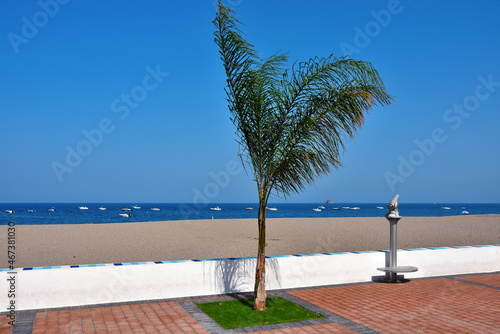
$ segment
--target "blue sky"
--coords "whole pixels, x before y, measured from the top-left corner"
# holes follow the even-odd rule
[[[1,0],[0,5],[0,109],[2,117],[0,124],[0,202],[180,202],[193,203],[257,202],[256,186],[242,168],[237,156],[234,127],[230,121],[224,92],[225,78],[217,47],[213,41],[215,2],[211,0],[132,1],[58,0],[23,1]],[[347,150],[342,156],[343,167],[320,179],[301,193],[288,198],[287,202],[324,202],[328,197],[336,202],[387,202],[398,192],[402,202],[500,202],[500,42],[500,0],[462,1],[329,1],[239,0],[231,4],[241,22],[247,38],[264,58],[280,51],[288,52],[291,61],[305,61],[314,56],[345,55],[372,62],[384,81],[388,92],[397,98],[393,106],[373,109],[354,141],[348,141]],[[272,198],[271,202],[283,202],[284,198]]]

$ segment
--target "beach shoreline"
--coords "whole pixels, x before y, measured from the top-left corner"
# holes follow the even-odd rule
[[[255,257],[257,252],[257,219],[217,219],[213,220],[183,220],[128,223],[97,224],[37,225],[16,225],[16,268],[111,263],[143,262],[242,257]],[[268,218],[266,256],[384,250],[389,248],[389,223],[384,217],[349,217],[345,218]],[[398,224],[398,249],[463,246],[500,244],[500,214],[435,217],[403,217]],[[4,251],[0,252],[0,268],[8,268],[7,246]],[[0,226],[0,243],[7,245],[7,226]]]

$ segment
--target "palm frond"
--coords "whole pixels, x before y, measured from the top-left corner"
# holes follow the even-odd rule
[[[286,195],[302,190],[308,184],[312,184],[317,177],[330,172],[331,168],[341,167],[340,157],[341,149],[345,149],[345,137],[353,137],[364,121],[364,114],[377,104],[383,105],[389,104],[392,99],[387,93],[378,74],[369,63],[347,59],[337,59],[332,56],[328,58],[315,58],[306,63],[300,63],[298,67],[286,72],[283,77],[282,86],[284,108],[292,122],[285,127],[287,133],[283,137],[280,159],[276,162],[273,185],[281,192]]]
[[[289,71],[282,70],[287,60],[286,54],[277,54],[263,60],[259,58],[253,46],[244,39],[238,27],[240,23],[234,16],[232,10],[219,3],[219,9],[214,23],[216,27],[215,40],[219,47],[227,78],[227,100],[241,149],[240,156],[252,169],[259,187],[265,187],[266,197],[274,190],[286,196],[303,190],[306,185],[312,184],[317,177],[341,166],[340,155],[345,148],[345,140],[353,137],[364,122],[365,113],[377,105],[389,105],[393,98],[387,93],[379,75],[370,63],[346,58],[336,58],[332,55],[326,58],[313,58],[307,62],[295,63]]]

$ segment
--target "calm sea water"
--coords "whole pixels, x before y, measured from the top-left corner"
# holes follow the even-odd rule
[[[12,203],[0,204],[0,225],[5,225],[12,221],[19,225],[70,224],[88,224],[180,220],[197,219],[216,219],[257,218],[257,204],[247,203],[194,204],[149,203]],[[267,207],[276,207],[276,211],[267,210],[266,217],[271,218],[326,217],[382,217],[388,212],[387,203],[338,203],[334,204],[308,203],[271,204]],[[446,216],[461,215],[464,210],[474,215],[489,214],[500,214],[500,204],[468,204],[464,203],[412,204],[400,203],[399,211],[402,216]],[[131,208],[130,217],[120,217],[123,208]],[[321,205],[325,207],[324,211],[318,212],[312,210]],[[218,206],[222,209],[216,212],[209,208]],[[141,206],[141,209],[132,209],[133,205]],[[79,209],[79,206],[85,206],[89,209]],[[6,210],[13,210],[15,213],[6,213]],[[98,208],[103,207],[107,209],[103,211]],[[151,211],[156,207],[160,211]],[[249,207],[255,210],[245,210]],[[354,211],[353,207],[360,207]],[[56,211],[49,211],[52,207]],[[332,210],[337,207],[341,210]]]

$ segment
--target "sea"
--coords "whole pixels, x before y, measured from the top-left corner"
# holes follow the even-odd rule
[[[195,203],[80,203],[0,203],[0,225],[6,225],[12,222],[18,225],[90,224],[127,223],[155,221],[184,220],[257,218],[258,210],[258,205],[254,203],[219,203],[215,204]],[[273,208],[277,210],[266,210],[266,218],[350,217],[384,217],[388,212],[387,203],[337,203],[333,204],[313,203],[269,203],[267,208]],[[468,213],[472,215],[500,214],[500,204],[462,203],[399,203],[399,211],[402,216],[424,216],[433,217],[462,215]],[[312,210],[322,206],[321,211]],[[119,216],[128,213],[130,217]],[[221,210],[213,210],[216,206]],[[132,211],[122,211],[128,208]]]

